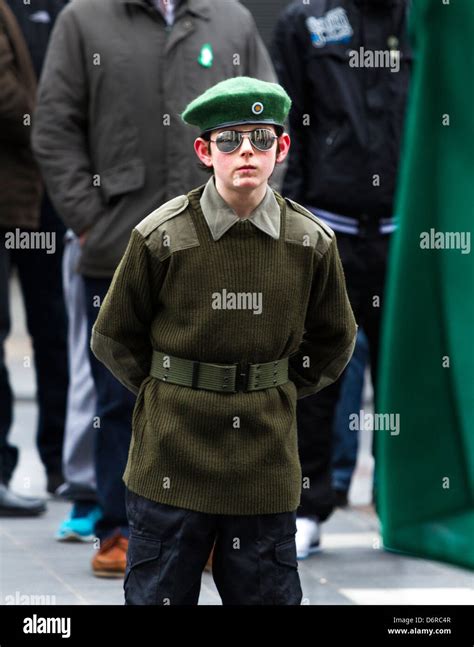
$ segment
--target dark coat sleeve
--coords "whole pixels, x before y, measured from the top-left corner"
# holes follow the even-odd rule
[[[81,34],[72,10],[74,3],[65,7],[58,16],[48,48],[39,87],[32,139],[33,149],[42,171],[52,202],[63,221],[78,235],[87,230],[105,211],[99,187],[94,186],[87,136],[88,102],[88,88]]]
[[[14,54],[10,45],[9,36],[6,32],[6,28],[1,22],[0,27],[0,123],[1,139],[5,141],[14,142],[20,145],[29,144],[30,138],[30,128],[24,125],[23,118],[25,114],[32,114],[34,107],[34,92],[24,82],[18,72]]]
[[[306,131],[308,127],[304,125],[305,115],[309,113],[305,89],[305,82],[304,59],[302,53],[307,49],[307,42],[303,39],[299,27],[300,19],[296,13],[294,7],[290,7],[278,19],[271,48],[272,56],[279,82],[285,89],[292,100],[292,106],[289,117],[289,131],[291,138],[291,145],[288,163],[288,168],[284,179],[282,193],[286,196],[302,204],[305,204],[305,174],[304,170]]]

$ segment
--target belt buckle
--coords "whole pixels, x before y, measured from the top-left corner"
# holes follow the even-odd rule
[[[249,364],[240,362],[235,364],[236,369],[235,378],[235,385],[234,387],[236,392],[243,392],[247,391],[248,384],[249,378]]]

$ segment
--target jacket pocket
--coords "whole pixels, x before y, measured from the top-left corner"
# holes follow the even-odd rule
[[[100,173],[101,190],[105,201],[108,205],[113,198],[139,189],[143,187],[145,183],[145,166],[143,160],[136,158],[129,161],[111,167]]]

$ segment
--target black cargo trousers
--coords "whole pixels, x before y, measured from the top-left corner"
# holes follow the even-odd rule
[[[332,513],[335,506],[332,485],[332,453],[333,431],[335,412],[345,371],[337,381],[315,394],[308,396],[297,401],[297,421],[299,454],[302,470],[302,482],[301,504],[297,511],[298,517],[315,517],[324,522]],[[357,322],[367,335],[369,346],[371,375],[375,394],[379,356],[379,347],[383,301],[388,253],[391,236],[370,231],[362,235],[353,235],[336,232],[338,248],[344,271],[349,299]],[[373,453],[375,457],[376,434],[373,434]]]
[[[124,583],[125,605],[197,605],[199,597],[202,573],[215,541],[212,571],[214,580],[224,605],[300,605],[302,597],[296,555],[295,537],[296,527],[296,512],[258,515],[222,515],[206,514],[155,502],[136,494],[127,488],[126,493],[127,514],[130,526],[130,534]]]

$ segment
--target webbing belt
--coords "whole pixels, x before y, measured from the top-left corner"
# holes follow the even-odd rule
[[[223,392],[243,392],[260,390],[280,385],[288,382],[288,358],[260,364],[246,364],[242,363],[228,364],[219,364],[200,362],[177,357],[158,351],[154,350],[151,364],[150,375],[160,380],[192,388]]]

